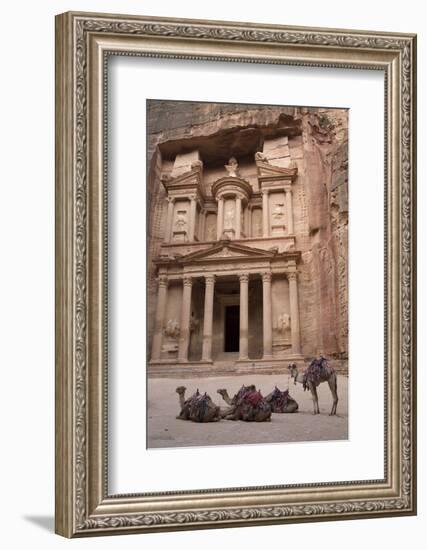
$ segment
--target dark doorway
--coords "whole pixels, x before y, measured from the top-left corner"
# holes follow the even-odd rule
[[[224,352],[239,352],[239,343],[240,321],[240,305],[234,305],[232,306],[227,306],[225,309],[225,345]]]

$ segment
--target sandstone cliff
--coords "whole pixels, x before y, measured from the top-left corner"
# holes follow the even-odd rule
[[[153,258],[158,252],[163,238],[165,210],[165,192],[160,182],[161,175],[171,169],[173,158],[179,154],[198,149],[202,162],[214,172],[217,166],[222,167],[231,156],[238,158],[249,180],[256,184],[250,168],[255,151],[261,151],[264,140],[279,137],[287,137],[281,159],[298,167],[298,177],[293,189],[293,200],[296,247],[302,254],[298,268],[302,353],[307,357],[323,354],[346,362],[348,350],[348,112],[343,109],[287,107],[159,101],[149,101],[148,105],[147,178],[147,196],[149,205],[148,236],[148,258]],[[149,262],[148,292],[149,296],[149,315],[154,316],[156,290],[154,265]]]

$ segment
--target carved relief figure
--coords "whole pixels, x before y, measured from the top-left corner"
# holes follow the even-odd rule
[[[206,237],[208,241],[216,240],[216,229],[215,225],[211,224],[208,228]]]
[[[272,217],[277,220],[281,220],[283,217],[283,208],[284,204],[282,203],[276,203],[272,213]]]
[[[186,217],[187,211],[185,210],[178,210],[177,215],[176,221],[174,226],[177,231],[186,231],[187,227],[187,221]]]
[[[231,203],[227,208],[225,213],[224,220],[224,229],[232,229],[234,226],[234,207]]]
[[[278,315],[277,324],[277,330],[283,334],[286,330],[290,329],[290,315],[287,313],[282,312],[284,313],[282,313]]]
[[[252,234],[254,237],[258,237],[262,235],[262,224],[261,211],[259,208],[255,208],[252,212]]]
[[[217,232],[217,226],[216,215],[208,214],[206,218],[206,234],[205,236],[206,240],[211,241],[216,240]]]
[[[174,319],[169,319],[164,330],[165,335],[169,337],[174,339],[178,338],[180,333],[180,329],[178,321]]]
[[[190,321],[190,332],[197,332],[199,328],[200,322],[200,320],[195,316],[193,312],[192,313]]]
[[[237,160],[233,157],[230,157],[228,165],[224,165],[227,171],[229,176],[234,177],[239,177],[238,164]]]

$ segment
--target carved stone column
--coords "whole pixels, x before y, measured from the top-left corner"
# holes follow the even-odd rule
[[[206,210],[203,209],[200,214],[199,234],[199,237],[200,241],[204,241],[205,239],[205,234],[206,214]]]
[[[287,213],[288,229],[288,233],[293,235],[294,231],[293,208],[292,201],[292,191],[290,187],[286,187],[285,189],[286,203]]]
[[[183,278],[183,289],[181,309],[180,331],[178,355],[178,361],[188,361],[188,354],[190,335],[191,305],[192,281],[191,277],[187,276]]]
[[[268,237],[269,235],[269,211],[268,200],[269,198],[268,191],[262,191],[262,202],[263,224],[263,237]]]
[[[272,314],[271,291],[271,282],[272,276],[270,272],[262,273],[263,289],[263,358],[265,359],[272,358]]]
[[[299,306],[298,293],[297,272],[289,272],[287,276],[289,283],[290,308],[291,320],[291,331],[292,347],[292,351],[299,354],[301,352],[300,345],[300,325]]]
[[[203,337],[202,360],[207,361],[212,361],[212,346],[213,324],[213,311],[214,291],[215,275],[207,275],[205,278],[205,291],[204,314]]]
[[[190,198],[190,210],[189,231],[189,241],[193,243],[195,235],[196,217],[196,198],[193,194]]]
[[[172,197],[168,197],[167,201],[168,201],[167,217],[164,242],[170,242],[171,240],[172,224],[173,220],[174,200]]]
[[[248,273],[239,275],[240,285],[240,330],[239,353],[239,359],[243,360],[248,358],[248,297],[249,277]]]
[[[151,359],[155,361],[160,359],[162,339],[167,300],[168,284],[168,278],[165,276],[160,276],[158,283],[158,291],[156,311],[154,335],[153,335]]]
[[[224,207],[224,199],[220,196],[217,200],[218,204],[217,215],[217,240],[221,240],[223,231],[223,227]]]
[[[250,237],[250,210],[249,205],[247,205],[244,211],[244,221],[245,233],[245,237],[248,238]]]
[[[236,201],[235,222],[235,238],[240,240],[241,236],[241,204],[242,202],[240,197],[236,197]]]

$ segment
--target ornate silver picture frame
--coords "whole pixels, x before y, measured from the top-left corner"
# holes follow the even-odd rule
[[[186,20],[69,12],[56,17],[56,511],[56,533],[68,537],[210,528],[407,515],[416,514],[416,260],[416,191],[415,186],[416,164],[416,36],[410,34],[289,27],[230,22]],[[384,478],[356,481],[271,485],[248,487],[122,494],[109,494],[108,481],[107,271],[106,220],[108,57],[113,56],[133,56],[250,64],[255,72],[258,64],[377,70],[384,74],[385,257],[384,274],[385,281],[384,450]]]

